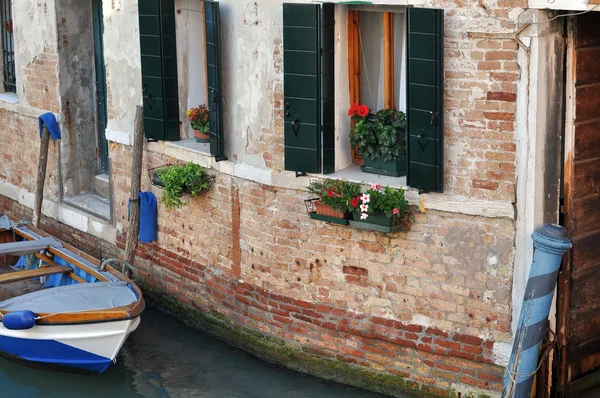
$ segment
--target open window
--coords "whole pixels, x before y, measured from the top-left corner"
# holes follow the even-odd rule
[[[353,147],[341,148],[335,146],[336,135],[351,134],[353,131],[342,131],[335,124],[335,75],[342,72],[334,67],[335,31],[347,30],[348,49],[348,74],[349,106],[355,102],[367,104],[371,109],[391,109],[404,111],[407,117],[406,140],[406,171],[408,184],[413,188],[441,192],[443,188],[443,10],[408,8],[379,11],[376,7],[337,5],[335,7],[347,7],[348,20],[338,20],[339,27],[334,25],[334,4],[283,4],[284,41],[284,114],[285,136],[285,169],[300,173],[335,173],[335,157],[341,155],[339,151],[353,151]],[[354,162],[361,162],[360,156],[354,151],[352,158]],[[340,113],[348,108],[340,106]]]
[[[180,116],[177,65],[176,9],[174,0],[139,0],[140,40],[145,137],[150,140],[177,141],[182,137]],[[204,26],[206,69],[206,79],[205,88],[210,117],[210,152],[217,161],[225,159],[223,135],[222,93],[219,2],[211,0],[204,0],[202,6],[204,17]]]
[[[0,14],[1,30],[2,52],[2,62],[1,66],[3,74],[3,91],[16,93],[15,52],[13,30],[12,5],[12,0],[0,0]]]

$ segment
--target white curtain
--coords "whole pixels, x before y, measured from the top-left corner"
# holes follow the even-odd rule
[[[361,51],[361,104],[365,104],[374,112],[384,107],[384,66],[383,43],[383,14],[379,12],[359,12],[359,36]],[[406,107],[406,95],[405,91],[406,71],[405,58],[406,54],[405,31],[405,14],[394,13],[394,75],[395,109],[405,111]]]

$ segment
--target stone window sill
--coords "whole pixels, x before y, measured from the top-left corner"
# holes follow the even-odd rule
[[[18,104],[19,100],[17,94],[12,92],[5,92],[0,94],[0,101],[12,104]]]
[[[359,165],[353,164],[348,167],[330,174],[322,175],[324,174],[314,175],[310,175],[314,177],[336,179],[344,179],[353,182],[365,184],[379,184],[383,186],[389,186],[393,188],[406,188],[406,176],[396,177],[367,173],[363,172]]]

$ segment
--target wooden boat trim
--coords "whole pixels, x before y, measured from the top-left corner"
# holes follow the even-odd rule
[[[73,272],[73,268],[66,266],[61,266],[57,265],[55,266],[46,267],[30,270],[26,270],[11,272],[4,274],[0,274],[0,284],[1,284],[30,279],[37,277],[63,273],[69,273]]]

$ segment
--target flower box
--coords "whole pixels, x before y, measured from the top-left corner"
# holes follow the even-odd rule
[[[304,200],[307,211],[307,213],[311,219],[332,223],[340,225],[349,225],[349,218],[351,218],[351,213],[347,213],[343,214],[339,211],[336,211],[329,206],[320,203],[318,198]],[[340,215],[343,217],[336,217]]]
[[[353,215],[353,219],[349,221],[350,226],[357,228],[385,232],[399,232],[408,230],[408,226],[409,224],[407,219],[398,215],[393,215],[389,217],[382,213],[369,214],[368,219],[361,220],[361,211],[354,211]]]
[[[397,160],[384,161],[381,159],[371,159],[364,155],[364,165],[360,167],[363,172],[368,173],[397,177],[401,176],[406,175],[406,158],[397,159]]]
[[[332,207],[322,203],[317,199],[314,203],[316,209],[316,213],[319,215],[325,216],[342,219],[346,219],[350,218],[350,213],[343,213],[342,211],[334,209]]]

